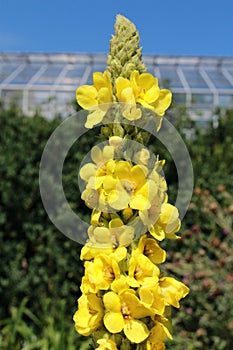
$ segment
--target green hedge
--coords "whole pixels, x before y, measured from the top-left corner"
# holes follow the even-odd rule
[[[9,316],[9,306],[16,305],[26,296],[28,297],[28,306],[38,315],[42,308],[45,298],[56,299],[65,298],[67,303],[67,312],[72,313],[76,305],[76,299],[79,294],[80,279],[82,274],[82,264],[79,260],[80,246],[61,234],[50,221],[43,207],[39,190],[39,166],[42,153],[46,142],[53,131],[61,122],[59,118],[49,121],[38,115],[31,118],[23,116],[16,106],[12,105],[9,109],[5,109],[1,104],[0,109],[0,128],[1,132],[0,151],[0,249],[1,253],[0,276],[0,311],[1,317]],[[64,185],[66,189],[67,196],[76,211],[82,210],[82,204],[78,192],[73,190],[73,180],[77,175],[76,169],[81,153],[74,149],[69,154],[69,161],[65,167]],[[73,160],[73,170],[69,167]],[[57,155],[51,155],[51,160]]]

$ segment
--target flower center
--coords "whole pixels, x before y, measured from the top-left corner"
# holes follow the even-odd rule
[[[121,180],[122,185],[125,191],[130,195],[132,195],[136,187],[136,183],[132,182],[128,180]]]
[[[93,309],[90,305],[89,303],[88,307],[89,311],[89,314],[94,315],[97,313],[97,310]]]
[[[114,272],[111,266],[108,265],[104,267],[104,274],[105,278],[107,281],[112,282],[114,280],[115,276]]]
[[[153,255],[153,251],[148,244],[147,244],[144,249],[144,255],[148,256],[146,257],[151,257]]]
[[[137,280],[141,278],[143,274],[143,270],[141,269],[140,265],[137,265],[135,270],[134,273],[134,278]]]
[[[126,303],[124,302],[122,302],[121,309],[122,314],[125,319],[132,319],[131,313]]]

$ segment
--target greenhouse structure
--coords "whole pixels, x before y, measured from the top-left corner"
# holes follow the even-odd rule
[[[92,84],[92,73],[96,71],[104,72],[106,66],[107,54],[59,53],[0,53],[0,98],[7,103],[15,99],[26,115],[32,115],[38,110],[49,119],[58,113],[65,118],[71,113],[71,101],[74,101],[76,88],[84,84]],[[186,106],[192,119],[205,122],[213,119],[217,107],[228,108],[233,107],[233,58],[227,57],[170,56],[143,55],[143,59],[150,73],[158,77],[160,86],[171,88],[173,95],[173,100],[176,105]]]

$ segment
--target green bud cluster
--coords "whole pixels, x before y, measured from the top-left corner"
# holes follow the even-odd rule
[[[107,65],[108,65],[107,69],[110,74],[112,83],[120,76],[129,79],[130,75],[134,70],[138,70],[140,74],[146,72],[146,68],[142,60],[142,49],[139,45],[140,41],[139,35],[134,24],[129,20],[123,16],[118,14],[116,17],[115,29],[115,33],[110,41],[110,51],[108,56]]]

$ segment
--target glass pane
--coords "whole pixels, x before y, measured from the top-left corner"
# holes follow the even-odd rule
[[[183,88],[183,86],[180,80],[176,70],[176,66],[166,66],[160,65],[162,66],[159,66],[161,77],[161,81],[160,85],[167,88]]]
[[[221,95],[220,93],[219,98],[219,105],[221,106],[228,107],[232,107],[233,105],[233,95]]]
[[[80,65],[75,65],[68,68],[67,69],[67,70],[64,77],[62,77],[61,82],[60,80],[59,85],[71,85],[78,86],[82,78],[86,68],[86,65],[84,64],[78,64]]]
[[[46,104],[51,100],[51,92],[49,91],[29,91],[29,105],[32,106],[37,106],[41,105]]]
[[[9,83],[16,84],[27,84],[31,78],[35,75],[40,68],[40,66],[36,65],[28,65]]]
[[[232,67],[227,67],[227,70],[230,75],[231,75],[231,79],[233,80],[233,67],[231,66]],[[225,66],[225,68],[226,68],[226,67]]]
[[[227,89],[232,88],[232,86],[228,80],[227,80],[223,74],[220,69],[214,68],[206,68],[205,70],[208,75],[213,83],[217,89]]]
[[[55,83],[55,82],[65,65],[49,65],[42,75],[38,78],[34,84],[49,85],[51,85]]]
[[[75,90],[74,92],[66,91],[56,91],[55,94],[57,102],[57,104],[62,105],[64,105],[71,101],[73,99],[75,99]]]
[[[183,67],[182,70],[184,74],[190,88],[207,88],[208,90],[208,86],[203,78],[200,73],[198,68],[196,67]]]
[[[212,105],[213,103],[213,95],[209,94],[192,94],[192,98],[191,101],[193,105]]]
[[[4,81],[18,66],[18,65],[3,63],[0,66],[0,83]]]

